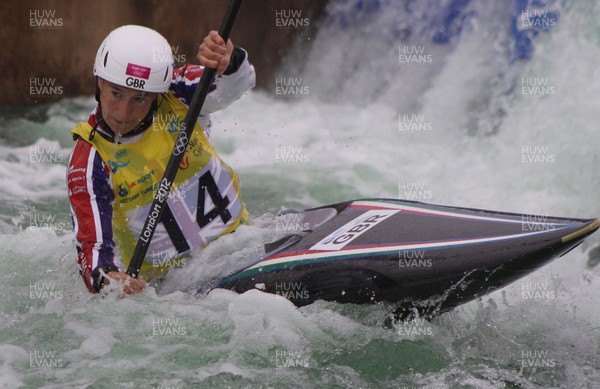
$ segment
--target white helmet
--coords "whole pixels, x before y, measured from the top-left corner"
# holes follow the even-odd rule
[[[113,30],[105,39],[98,50],[95,61],[93,71],[94,75],[118,85],[142,91],[161,93],[167,92],[171,82],[173,70],[173,60],[171,48],[166,39],[156,31],[142,26],[132,25],[126,25]]]

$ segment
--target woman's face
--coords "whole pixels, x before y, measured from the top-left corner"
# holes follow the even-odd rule
[[[100,91],[100,99],[102,107],[102,113],[105,121],[115,133],[123,135],[136,128],[148,113],[154,100],[156,99],[158,94],[141,91],[121,86],[107,81],[98,77],[98,84]]]

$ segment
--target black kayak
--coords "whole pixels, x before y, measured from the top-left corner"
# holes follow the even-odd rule
[[[342,303],[363,303],[386,302],[395,303],[399,310],[432,316],[448,310],[505,286],[571,250],[600,227],[600,219],[574,219],[502,212],[434,205],[411,201],[387,199],[365,199],[340,203],[302,211],[288,211],[277,216],[282,225],[298,231],[265,246],[266,254],[259,260],[220,280],[216,286],[241,293],[253,289],[283,296],[299,307],[320,299]]]

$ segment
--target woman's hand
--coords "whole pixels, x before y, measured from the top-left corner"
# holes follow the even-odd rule
[[[127,294],[137,294],[142,292],[146,285],[146,281],[141,278],[134,278],[123,272],[111,271],[106,274],[110,278],[104,277],[104,285],[110,285],[111,279],[115,281],[123,284],[123,291]]]
[[[218,75],[222,74],[228,67],[234,48],[233,43],[229,39],[226,44],[217,31],[210,31],[208,35],[204,39],[202,43],[199,47],[197,57],[200,62],[200,64],[208,68],[216,69]]]

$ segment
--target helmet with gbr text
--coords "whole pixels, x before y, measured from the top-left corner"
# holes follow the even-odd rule
[[[93,71],[94,75],[115,84],[134,89],[147,92],[163,93],[168,91],[171,82],[173,70],[173,63],[172,50],[166,39],[156,31],[146,27],[134,25],[126,25],[113,30],[103,41],[97,53]]]

